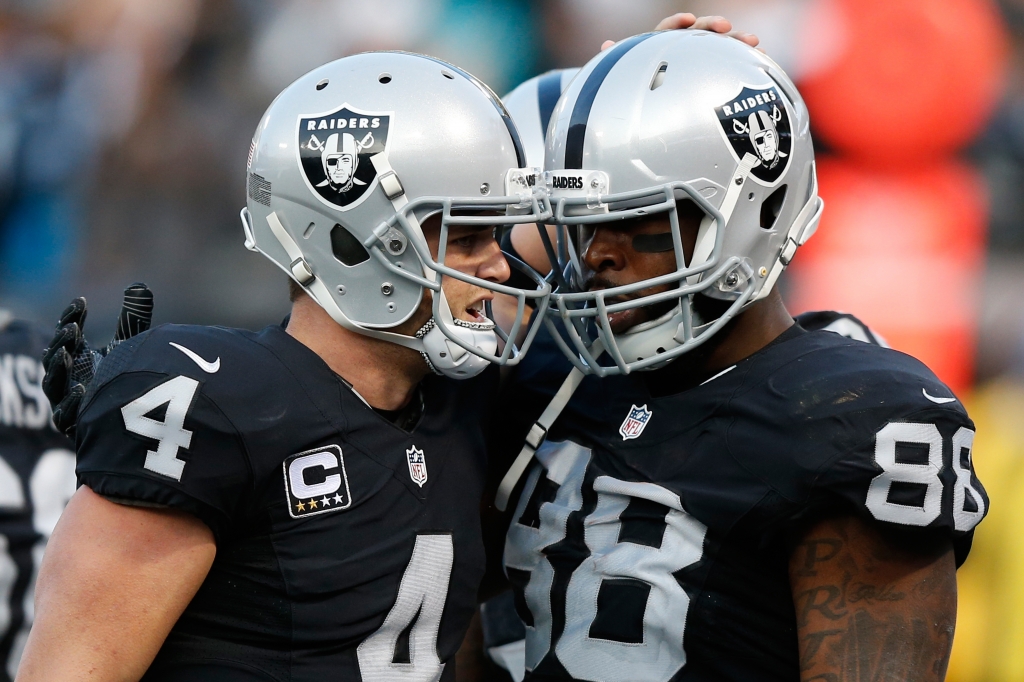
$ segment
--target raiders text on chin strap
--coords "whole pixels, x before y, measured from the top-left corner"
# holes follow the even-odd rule
[[[527,322],[525,304],[546,309],[550,286],[535,274],[530,276],[531,289],[520,289],[478,278],[444,264],[447,231],[458,224],[487,228],[496,224],[533,223],[551,218],[545,191],[536,187],[536,171],[525,167],[525,156],[514,124],[497,97],[482,83],[460,69],[430,57],[398,52],[378,52],[353,56],[320,67],[291,84],[270,106],[256,130],[247,167],[248,203],[241,216],[248,248],[263,253],[295,280],[341,327],[417,350],[435,372],[454,378],[474,377],[490,363],[515,365],[531,343],[542,320]],[[498,331],[491,320],[465,321],[453,313],[441,287],[441,277],[454,278],[491,291],[516,297],[519,309],[508,336],[514,338],[527,325],[522,348],[508,342],[499,352]],[[392,331],[416,314],[426,290],[431,292],[432,318],[412,337]],[[441,215],[440,253],[433,257],[420,224],[433,215]],[[460,111],[458,125],[452,125],[450,111]]]
[[[775,63],[763,54],[735,40],[702,31],[670,31],[630,37],[593,59],[571,83],[556,106],[550,125],[545,167],[556,222],[571,231],[661,213],[668,216],[677,264],[675,271],[658,278],[598,291],[584,291],[578,253],[558,265],[570,275],[575,287],[552,295],[552,316],[560,322],[570,342],[562,345],[567,357],[582,371],[603,376],[659,367],[707,340],[750,303],[767,295],[797,249],[816,230],[823,204],[818,196],[807,110],[794,85]],[[608,314],[665,302],[677,304],[660,318],[620,333],[611,333]],[[689,263],[684,257],[676,205],[679,200],[691,201],[705,213]],[[692,304],[696,294],[728,302],[724,315],[703,320]],[[602,365],[588,349],[599,338],[610,362]],[[656,285],[673,287],[658,294],[635,297],[638,292]]]

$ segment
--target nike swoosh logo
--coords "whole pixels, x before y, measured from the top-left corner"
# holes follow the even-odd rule
[[[958,401],[955,397],[943,398],[945,397],[935,397],[929,394],[926,389],[922,389],[922,392],[925,398],[936,404],[946,404]]]
[[[192,360],[206,373],[215,373],[219,371],[220,367],[220,358],[218,357],[215,361],[211,362],[206,361],[200,356],[193,351],[174,342],[168,343],[179,350]]]

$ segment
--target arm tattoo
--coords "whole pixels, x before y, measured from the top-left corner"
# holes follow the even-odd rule
[[[852,516],[823,521],[807,532],[790,556],[790,576],[797,622],[802,682],[899,682],[940,681],[944,679],[952,642],[956,610],[955,563],[948,541],[913,548]]]

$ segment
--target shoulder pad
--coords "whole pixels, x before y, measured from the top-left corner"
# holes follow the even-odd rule
[[[833,311],[814,311],[803,313],[795,317],[795,321],[807,331],[830,331],[850,339],[878,345],[886,348],[890,347],[885,339],[852,314]]]
[[[736,459],[789,496],[802,498],[817,475],[844,453],[867,448],[878,432],[891,422],[924,418],[946,430],[971,424],[967,412],[950,390],[922,362],[900,352],[831,335],[817,335],[802,347],[808,351],[790,358],[766,371],[752,372],[745,382],[746,386],[732,398],[733,408],[745,416],[743,429],[733,428],[729,434],[730,449]]]
[[[190,325],[168,325],[159,326],[122,342],[102,360],[83,403],[83,410],[99,389],[121,374],[132,372],[152,372],[168,374],[179,374],[203,380],[219,373],[239,374],[247,372],[254,364],[268,355],[261,346],[253,341],[249,332],[221,327]]]

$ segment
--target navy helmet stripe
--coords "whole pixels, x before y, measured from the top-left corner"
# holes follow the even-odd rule
[[[590,113],[598,91],[609,73],[622,56],[638,44],[656,34],[646,33],[629,38],[612,47],[591,72],[584,83],[576,100],[571,116],[567,135],[564,168],[569,169],[582,169],[585,136]]]
[[[421,57],[437,63],[466,78],[483,91],[489,98],[501,117],[510,135],[516,154],[518,167],[522,168],[527,166],[525,150],[517,129],[509,113],[500,99],[489,86],[464,70],[440,59],[428,55],[399,51],[391,51]]]
[[[538,81],[537,87],[538,91],[538,102],[541,130],[541,137],[546,140],[546,134],[552,113],[562,91],[562,84],[563,70],[556,70],[543,75]]]

